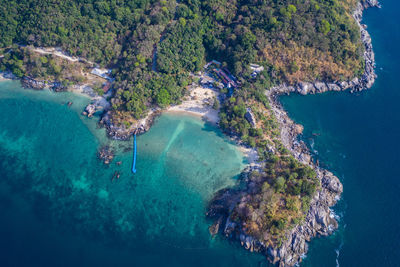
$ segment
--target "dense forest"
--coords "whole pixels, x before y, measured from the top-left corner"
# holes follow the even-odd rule
[[[0,71],[10,70],[20,77],[27,75],[62,79],[61,72],[66,66],[49,57],[37,57],[18,47],[29,45],[40,47],[60,47],[70,55],[82,57],[112,69],[114,79],[114,94],[111,100],[114,122],[129,127],[130,123],[145,116],[150,108],[157,106],[163,107],[180,102],[192,80],[190,74],[201,70],[205,62],[211,59],[219,60],[237,76],[242,86],[221,105],[220,124],[224,132],[237,135],[249,145],[257,148],[261,159],[267,162],[263,173],[253,173],[252,178],[259,186],[251,197],[253,204],[245,207],[236,206],[235,215],[246,223],[249,234],[259,237],[268,229],[269,242],[278,242],[286,230],[301,220],[307,210],[310,199],[319,185],[312,170],[295,162],[278,140],[277,125],[268,105],[264,90],[280,82],[295,83],[301,81],[325,80],[330,81],[346,80],[363,73],[363,49],[358,28],[351,16],[356,0],[186,0],[179,1],[159,0],[113,0],[109,1],[89,0],[2,0],[0,5]],[[259,123],[254,129],[245,118],[246,109],[251,106]],[[255,78],[251,77],[250,62],[264,66],[264,71]]]
[[[291,83],[314,79],[337,80],[348,79],[356,75],[360,75],[363,69],[362,54],[358,29],[349,12],[355,4],[355,0],[309,0],[305,1],[291,0],[284,1],[272,0],[259,1],[217,0],[206,1],[198,0],[171,1],[163,0],[116,0],[110,1],[88,0],[68,0],[64,1],[46,0],[0,1],[0,48],[10,47],[14,44],[41,46],[59,46],[69,54],[82,57],[112,68],[117,81],[114,87],[118,89],[112,106],[121,114],[127,112],[137,118],[142,117],[150,106],[159,104],[164,105],[178,102],[184,91],[184,87],[189,81],[183,77],[186,73],[200,70],[205,61],[212,58],[222,61],[237,75],[246,79],[249,73],[249,62],[255,62],[265,66],[268,71],[266,76],[273,82],[285,81]],[[176,93],[168,90],[171,78],[179,88]],[[22,67],[12,66],[13,71],[23,74]],[[157,58],[153,55],[157,51]],[[158,90],[163,86],[165,90]]]

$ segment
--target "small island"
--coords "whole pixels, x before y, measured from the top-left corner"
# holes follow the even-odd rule
[[[262,253],[273,263],[282,266],[295,266],[307,252],[307,242],[316,236],[330,234],[339,226],[330,209],[339,200],[343,189],[339,179],[313,159],[306,145],[298,137],[304,129],[289,118],[279,102],[279,95],[294,93],[305,94],[350,90],[354,92],[370,88],[375,80],[375,61],[369,34],[361,23],[364,8],[380,6],[376,0],[289,1],[200,1],[95,1],[91,3],[70,0],[57,4],[37,0],[33,1],[6,1],[1,3],[0,30],[0,71],[3,78],[19,78],[27,88],[69,91],[89,95],[93,100],[83,113],[90,117],[97,111],[101,111],[100,125],[105,127],[110,138],[127,141],[133,134],[147,132],[156,116],[164,112],[184,112],[200,116],[217,125],[247,153],[250,164],[243,172],[237,186],[220,190],[210,202],[206,215],[210,220],[210,235],[220,234],[237,241],[246,249]]]

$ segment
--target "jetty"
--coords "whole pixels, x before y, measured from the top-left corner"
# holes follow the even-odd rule
[[[132,169],[132,173],[136,173],[136,160],[137,152],[136,137],[136,132],[134,135],[133,153],[133,160]]]

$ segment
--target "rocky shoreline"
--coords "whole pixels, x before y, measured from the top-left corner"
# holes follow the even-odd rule
[[[38,80],[31,77],[25,76],[20,79],[20,81],[23,87],[29,89],[40,90],[47,89],[52,90],[56,92],[60,92],[65,91],[68,89],[60,82],[56,81],[42,80]],[[12,72],[8,71],[4,71],[6,72],[0,72],[0,81],[3,80],[15,80],[19,79],[19,78],[15,76]]]
[[[22,87],[34,89],[36,90],[49,89],[56,92],[62,92],[67,90],[67,87],[63,86],[64,85],[60,82],[54,81],[41,80],[37,80],[33,78],[26,76],[24,76],[21,80]]]
[[[361,78],[357,77],[350,81],[338,82],[323,82],[317,81],[312,83],[302,82],[294,86],[284,84],[270,89],[266,93],[277,121],[280,126],[282,143],[298,161],[309,166],[314,169],[320,182],[321,186],[311,201],[310,208],[303,223],[295,227],[285,235],[285,241],[278,247],[266,246],[263,242],[245,234],[243,230],[234,222],[230,220],[230,212],[241,196],[236,192],[228,190],[221,191],[213,200],[208,211],[207,216],[219,219],[209,228],[213,235],[221,229],[226,236],[239,241],[246,249],[263,253],[272,263],[281,266],[293,266],[300,262],[308,250],[308,241],[317,236],[326,236],[331,234],[337,229],[338,224],[333,213],[330,209],[338,201],[343,190],[343,186],[338,178],[330,172],[319,167],[312,159],[311,154],[305,143],[298,139],[299,131],[299,125],[295,124],[288,116],[279,101],[279,96],[284,94],[297,93],[304,95],[334,91],[343,91],[349,89],[353,92],[369,89],[373,84],[376,78],[375,70],[375,59],[370,36],[366,30],[366,26],[361,24],[363,10],[370,7],[380,7],[377,0],[366,0],[359,2],[353,16],[360,28],[361,38],[365,48],[364,56],[365,64],[365,71]],[[250,167],[243,173],[242,181],[250,184],[247,174],[255,169]]]
[[[125,141],[130,139],[133,134],[142,134],[148,131],[154,123],[156,118],[163,112],[159,109],[152,109],[145,118],[139,120],[133,125],[128,128],[127,129],[124,125],[118,126],[113,123],[113,119],[112,115],[110,111],[106,112],[102,117],[99,123],[102,126],[106,128],[107,136],[112,139],[117,140]]]
[[[4,72],[0,72],[0,81],[15,80],[18,78],[11,72],[6,71]]]

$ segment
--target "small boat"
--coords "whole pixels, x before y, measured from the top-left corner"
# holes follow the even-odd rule
[[[137,155],[136,151],[137,153],[136,149],[137,151],[136,140],[136,133],[134,136],[134,141],[133,154],[134,152],[133,157],[132,172],[132,173],[136,173],[136,153]]]

